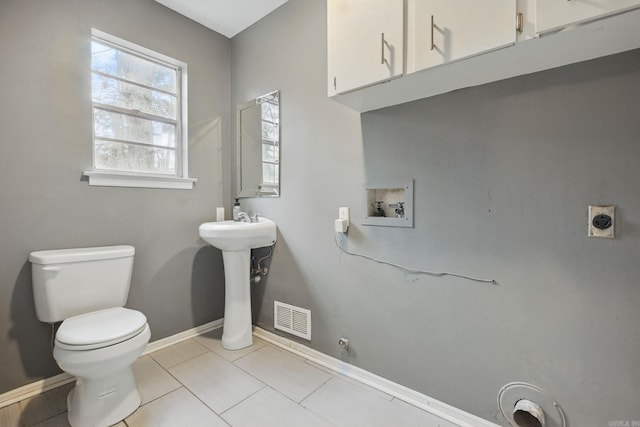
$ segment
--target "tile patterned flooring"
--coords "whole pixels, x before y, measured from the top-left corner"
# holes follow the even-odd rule
[[[220,340],[222,330],[218,329],[200,336],[189,339],[141,357],[134,363],[133,367],[142,399],[141,407],[115,427],[230,427],[455,427],[455,425],[384,393],[336,373],[254,337],[254,345],[236,352],[223,349]],[[30,426],[47,427],[68,426],[66,407],[66,395],[74,384],[69,384],[0,409],[0,427]]]

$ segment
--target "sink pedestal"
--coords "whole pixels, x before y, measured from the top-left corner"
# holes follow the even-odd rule
[[[250,249],[237,251],[223,251],[223,257],[225,276],[225,306],[222,345],[225,349],[235,350],[250,346],[252,342],[252,334],[250,286]]]
[[[251,301],[250,294],[250,250],[276,244],[276,223],[266,218],[259,218],[258,221],[251,222],[225,221],[204,223],[199,226],[199,236],[210,244],[223,252],[223,258],[225,274],[225,306],[222,345],[225,349],[235,350],[250,346],[252,342]]]

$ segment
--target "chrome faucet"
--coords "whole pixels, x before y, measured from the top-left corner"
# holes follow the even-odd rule
[[[255,223],[259,222],[259,214],[258,212],[251,214],[249,214],[245,212],[239,212],[237,215],[237,221],[240,222],[244,222]]]
[[[235,221],[240,222],[251,222],[251,219],[249,215],[245,212],[239,212],[237,215],[237,219],[235,219]]]

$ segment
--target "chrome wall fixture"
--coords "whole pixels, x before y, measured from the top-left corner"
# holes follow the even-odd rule
[[[342,337],[338,339],[338,346],[343,350],[348,351],[349,349],[349,341],[347,338],[343,337]]]
[[[256,284],[260,283],[262,276],[266,276],[269,270],[267,266],[263,265],[263,261],[270,257],[272,254],[272,247],[268,247],[269,251],[268,254],[258,259],[253,255],[251,259],[252,265],[250,274],[252,278],[252,281]]]

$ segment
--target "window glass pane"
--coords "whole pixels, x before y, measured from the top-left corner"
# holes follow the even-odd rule
[[[262,119],[274,123],[278,123],[279,115],[279,106],[268,102],[261,103],[262,109]]]
[[[104,73],[124,79],[132,81],[156,88],[176,93],[176,88],[177,74],[175,69],[144,59],[113,47],[101,43],[96,41],[92,41],[92,69]]]
[[[94,102],[143,112],[171,119],[176,119],[177,103],[176,96],[144,88],[114,79],[102,76],[94,73],[92,76],[92,96]]]
[[[276,154],[276,149],[278,148],[272,145],[264,144],[262,146],[262,160],[266,162],[270,162],[275,163],[277,159]]]
[[[94,108],[94,128],[95,136],[99,138],[111,138],[144,143],[160,146],[172,147],[176,147],[176,126],[172,124],[149,120],[124,114],[120,114],[115,112]]]
[[[263,183],[270,184],[274,184],[278,183],[278,165],[275,164],[263,163]]]
[[[262,139],[266,141],[270,141],[276,143],[277,143],[278,139],[278,126],[265,121],[262,121]]]
[[[178,176],[186,175],[186,169],[182,169],[181,155],[186,153],[186,140],[182,142],[182,134],[188,126],[182,123],[180,109],[183,101],[180,96],[181,73],[186,71],[186,65],[149,50],[100,32],[92,41],[92,84],[94,165],[96,169]]]
[[[96,139],[94,145],[95,167],[98,169],[169,174],[176,175],[176,159],[174,150],[168,149],[145,146],[140,146]]]

